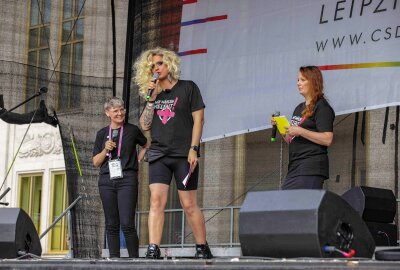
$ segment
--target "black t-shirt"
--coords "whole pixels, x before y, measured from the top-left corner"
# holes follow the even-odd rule
[[[136,146],[138,143],[141,147],[146,144],[147,140],[141,131],[136,125],[125,123],[123,133],[121,149],[121,154],[120,158],[123,171],[124,175],[138,170],[138,166]],[[109,126],[107,126],[98,131],[97,133],[93,151],[93,156],[98,154],[105,148],[105,143],[108,139],[109,133]],[[118,146],[111,151],[112,159],[117,158],[120,133],[121,129],[117,129],[118,134],[114,131],[116,135],[114,140]],[[100,175],[109,174],[109,170],[108,163],[109,158],[106,157],[100,168]]]
[[[150,148],[161,151],[167,155],[177,157],[187,157],[191,145],[192,135],[192,131],[194,123],[192,113],[205,107],[199,88],[193,81],[179,80],[178,81],[171,90],[163,91],[157,95],[155,102],[155,106],[153,119],[151,127],[152,142]]]
[[[327,147],[313,142],[300,136],[293,138],[289,145],[289,156],[288,177],[300,176],[301,175],[320,175],[329,178],[329,162],[327,152]],[[303,120],[301,113],[305,108],[305,104],[304,102],[300,104],[295,108],[291,121],[291,125],[300,126],[308,130],[316,132],[333,132],[333,123],[335,116],[335,112],[326,100],[323,98],[316,102],[313,115],[310,118]]]

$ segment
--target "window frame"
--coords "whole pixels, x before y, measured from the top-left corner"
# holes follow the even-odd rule
[[[71,16],[67,18],[64,17],[65,13],[64,11],[66,0],[63,0],[60,9],[60,28],[59,41],[60,63],[58,68],[60,76],[58,85],[57,98],[57,109],[62,112],[75,110],[77,109],[81,109],[81,88],[80,81],[81,83],[82,70],[84,39],[84,23],[85,15],[84,6],[81,14],[79,16],[78,3],[85,3],[80,0],[68,0],[72,3],[71,12]],[[70,36],[68,40],[64,41],[64,24],[69,23],[71,30],[74,25],[75,20],[76,22],[72,32],[67,33],[66,37]],[[82,21],[82,33],[81,38],[76,38],[77,34],[76,32],[78,21]],[[67,65],[64,65],[62,56],[66,54],[68,53]],[[80,47],[80,58],[76,58],[78,44]],[[68,52],[64,49],[68,47]],[[75,97],[77,101],[73,102]],[[75,60],[79,59],[79,63]]]
[[[63,176],[63,197],[62,204],[63,204],[62,208],[61,213],[68,207],[68,200],[69,202],[68,193],[67,178],[65,170],[51,171],[50,197],[49,195],[50,201],[50,205],[48,218],[49,226],[53,223],[54,217],[54,208],[55,204],[54,200],[55,194],[55,180],[56,176],[61,175]],[[68,223],[67,214],[57,223],[61,223],[60,228],[61,226],[61,247],[67,247],[64,249],[56,250],[52,249],[53,229],[54,227],[49,231],[48,236],[48,249],[47,253],[57,255],[68,254],[69,250],[68,236]]]
[[[44,178],[43,180],[44,173],[40,172],[34,172],[32,173],[24,173],[18,174],[18,189],[17,202],[17,206],[26,212],[31,219],[38,233],[39,234],[40,234],[42,225],[41,222],[41,217],[43,212],[42,205],[43,186]],[[41,193],[39,199],[39,209],[38,226],[36,226],[33,214],[36,214],[32,212],[34,211],[35,197],[34,191],[35,191],[34,187],[36,184],[36,179],[34,181],[34,186],[32,179],[33,179],[37,177],[41,177],[41,184],[40,189]],[[26,177],[30,178],[29,179],[29,194],[28,211],[22,208],[21,202],[22,196],[22,178]]]
[[[25,98],[27,99],[37,93],[38,89],[44,86],[47,86],[48,82],[49,72],[50,50],[49,44],[51,24],[51,0],[30,0],[29,11],[27,47],[27,62],[25,88]],[[25,104],[25,112],[29,112],[37,108],[39,104],[39,99],[35,99]],[[43,14],[47,11],[49,11],[49,20],[45,22],[42,21],[42,17],[39,11],[39,8]],[[33,14],[32,4],[38,2],[39,4],[37,14]],[[32,25],[32,18],[37,16],[37,24]],[[34,63],[31,63],[31,55],[35,54]],[[37,31],[38,33],[34,36],[31,36],[31,31]],[[32,47],[31,46],[34,37],[37,43]],[[45,59],[41,58],[44,54],[41,53],[47,50]],[[43,40],[48,42],[42,43]],[[42,85],[45,81],[46,85]]]

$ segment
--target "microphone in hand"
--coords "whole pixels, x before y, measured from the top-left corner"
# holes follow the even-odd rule
[[[112,132],[112,138],[111,138],[113,142],[116,142],[117,136],[118,138],[118,129],[113,129]]]
[[[148,101],[151,97],[152,95],[152,93],[154,89],[148,89],[147,96],[146,94],[146,98]],[[153,75],[152,82],[155,83],[156,83],[157,79],[158,81],[159,75],[158,73],[154,73]]]
[[[119,133],[117,129],[113,129],[112,132],[111,138],[110,139],[107,135],[108,140],[105,147],[107,151],[107,156],[109,156],[110,152],[112,152],[114,150],[117,138]],[[111,141],[113,145],[110,145],[110,141]]]
[[[276,136],[277,128],[276,123],[274,126],[273,124],[271,138],[271,142],[275,142],[276,140]],[[272,117],[275,117],[280,116],[280,112],[279,111],[275,111],[273,115],[272,113]]]

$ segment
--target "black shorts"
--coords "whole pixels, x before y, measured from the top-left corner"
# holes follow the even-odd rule
[[[191,175],[187,184],[186,189],[182,182],[187,175],[190,167],[186,157],[170,157],[166,156],[149,164],[149,184],[159,183],[163,184],[170,185],[173,174],[175,179],[178,190],[197,190],[198,183],[199,167],[198,163],[194,171]]]
[[[324,180],[326,180],[326,177],[318,175],[308,175],[310,176],[305,175],[307,176],[302,176],[286,177],[282,186],[282,190],[301,189],[321,189],[323,188]]]

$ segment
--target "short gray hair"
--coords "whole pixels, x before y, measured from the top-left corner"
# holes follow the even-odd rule
[[[112,97],[112,98],[105,102],[104,106],[104,110],[107,110],[114,107],[124,107],[124,101],[121,99],[117,97]]]

